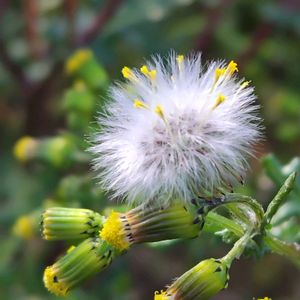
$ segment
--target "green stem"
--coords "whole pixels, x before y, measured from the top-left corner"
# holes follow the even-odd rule
[[[284,183],[276,195],[270,203],[265,214],[264,218],[266,223],[270,223],[270,222],[280,206],[282,205],[293,188],[296,176],[296,172],[293,172],[285,181]]]
[[[232,193],[233,194],[226,195],[226,198],[223,204],[225,205],[230,204],[242,204],[249,207],[255,214],[257,218],[258,224],[263,218],[264,212],[262,207],[260,203],[259,203],[254,199],[248,196]]]
[[[205,219],[206,220],[206,224],[212,224],[211,226],[209,225],[205,225],[205,228],[213,227],[215,232],[216,231],[224,229],[227,229],[233,233],[237,236],[240,237],[244,234],[244,230],[242,226],[227,218],[218,214],[213,212],[209,212]]]
[[[230,266],[233,260],[240,257],[240,256],[243,252],[246,246],[251,239],[251,234],[252,233],[248,232],[243,236],[236,242],[231,250],[224,256],[222,260],[228,265],[226,266]]]

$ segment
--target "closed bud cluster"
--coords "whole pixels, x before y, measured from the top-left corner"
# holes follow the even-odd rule
[[[16,158],[20,161],[25,162],[35,160],[43,162],[53,166],[57,168],[65,168],[69,166],[74,160],[74,155],[76,148],[74,143],[71,138],[64,136],[56,136],[56,137],[37,139],[30,137],[24,137],[17,141],[14,147],[14,154]]]
[[[103,67],[98,63],[93,54],[91,50],[87,49],[78,49],[67,61],[65,67],[66,73],[79,79],[82,80],[92,89],[106,88],[108,83],[108,77]]]
[[[47,209],[42,215],[42,233],[43,237],[47,240],[64,240],[83,239],[88,237],[97,236],[99,231],[102,227],[105,218],[99,214],[93,211],[88,209],[74,208],[53,207]]]
[[[66,113],[67,124],[70,129],[78,130],[82,130],[87,128],[92,118],[95,106],[95,98],[84,82],[80,80],[75,82],[74,86],[65,93],[63,100],[63,109]]]
[[[70,249],[66,255],[62,257],[54,264],[45,269],[43,278],[46,288],[52,293],[58,296],[66,296],[70,290],[84,281],[84,280],[102,270],[111,263],[113,259],[118,253],[108,244],[102,241],[98,238],[88,238],[76,247]]]
[[[38,156],[37,158],[55,167],[62,168],[68,167],[73,161],[73,155],[76,149],[74,144],[72,140],[67,137],[61,136],[55,136],[57,137],[42,139],[38,151]]]
[[[215,259],[211,258],[200,262],[200,263],[185,273],[171,284],[166,291],[156,292],[155,291],[154,300],[205,300],[217,294],[218,292],[227,287],[229,278],[228,271],[228,265],[224,260],[220,259]]]

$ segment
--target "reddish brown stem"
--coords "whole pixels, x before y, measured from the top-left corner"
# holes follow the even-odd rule
[[[240,70],[244,68],[252,59],[254,57],[255,57],[262,45],[271,34],[272,33],[273,25],[271,24],[266,23],[262,23],[256,30],[251,38],[249,45],[249,46],[240,56],[237,60],[239,64],[239,68]]]
[[[68,22],[68,37],[71,45],[74,45],[74,41],[76,34],[76,30],[75,19],[78,6],[78,0],[65,0],[64,3],[64,9]]]
[[[222,18],[224,15],[224,8],[225,10],[226,6],[229,6],[232,1],[233,0],[222,0],[219,5],[213,8],[208,9],[206,13],[207,17],[206,23],[205,25],[198,36],[195,43],[194,49],[203,52],[207,51],[208,47]]]
[[[123,1],[124,0],[107,0],[106,4],[101,10],[92,23],[88,29],[79,36],[76,40],[76,44],[77,46],[81,46],[86,44],[93,40],[94,38],[102,32],[104,28],[107,23],[119,8]]]
[[[18,84],[20,88],[24,94],[27,94],[31,87],[30,83],[27,79],[21,67],[15,63],[9,55],[4,44],[0,36],[0,61],[6,69],[8,71]]]
[[[26,36],[31,54],[34,58],[40,58],[42,54],[42,45],[38,35],[38,14],[39,14],[36,0],[26,0],[28,1],[24,1],[24,12],[25,22],[26,32]]]

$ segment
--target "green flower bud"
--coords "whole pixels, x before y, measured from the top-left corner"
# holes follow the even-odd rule
[[[229,278],[228,271],[228,266],[226,262],[222,259],[215,259],[211,258],[203,261],[185,273],[169,286],[166,291],[156,292],[155,291],[154,300],[205,300],[215,295],[223,289],[227,287]]]
[[[75,145],[73,141],[70,137],[64,136],[58,136],[49,138],[37,139],[27,136],[18,140],[15,145],[13,150],[15,156],[19,161],[24,162],[35,160],[44,162],[49,164],[55,167],[64,168],[70,165],[75,159],[75,154],[77,150]]]
[[[66,113],[67,124],[69,128],[77,131],[84,130],[89,126],[94,112],[95,106],[95,98],[93,94],[89,91],[83,81],[79,80],[75,82],[74,86],[65,93],[63,100],[63,108]]]
[[[42,231],[43,237],[47,240],[64,240],[83,239],[88,237],[97,236],[103,225],[105,218],[99,214],[91,210],[87,209],[71,208],[53,207],[47,209],[42,215]]]
[[[70,112],[73,111],[87,115],[88,115],[92,114],[95,107],[95,98],[93,94],[88,90],[84,82],[79,80],[74,83],[73,87],[66,92],[63,99],[63,108],[66,112]]]
[[[58,296],[66,296],[71,289],[77,286],[89,277],[101,271],[112,262],[112,260],[118,253],[113,250],[109,245],[98,238],[89,238],[76,247],[70,249],[66,255],[62,257],[54,264],[45,268],[43,280],[46,288],[52,293]]]
[[[30,160],[35,157],[38,145],[38,140],[35,139],[29,136],[25,136],[17,140],[13,149],[13,153],[16,159],[21,162],[25,162]]]
[[[106,72],[102,66],[98,63],[93,54],[91,50],[87,49],[79,49],[67,60],[65,68],[67,73],[70,75],[75,76],[80,79],[84,81],[89,87],[96,90],[100,88],[105,89],[108,84],[108,77]]]
[[[57,137],[48,138],[41,140],[37,152],[37,158],[44,162],[48,163],[54,167],[63,168],[67,167],[71,165],[74,159],[74,155],[76,148],[72,140],[67,137],[61,136],[55,136]]]
[[[141,206],[131,210],[126,213],[122,213],[112,212],[109,216],[104,224],[103,228],[100,232],[100,237],[117,249],[124,250],[128,248],[132,244],[182,238],[193,238],[197,236],[202,227],[203,223],[196,221],[195,223],[194,215],[181,205],[177,204],[165,209]]]

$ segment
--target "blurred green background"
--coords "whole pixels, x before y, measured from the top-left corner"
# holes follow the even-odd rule
[[[151,55],[157,53],[165,55],[172,49],[179,53],[186,54],[192,51],[201,51],[204,59],[224,58],[228,60],[234,59],[238,63],[240,75],[251,81],[255,87],[264,120],[265,140],[257,146],[258,160],[251,161],[252,169],[246,179],[246,185],[238,191],[254,196],[265,205],[275,193],[277,182],[268,177],[260,161],[263,156],[272,151],[284,165],[300,153],[300,18],[300,0],[265,1],[253,0],[112,0],[108,1],[86,0],[36,0],[18,1],[0,0],[0,126],[1,130],[0,187],[0,299],[56,299],[43,288],[42,277],[43,269],[57,258],[69,245],[43,241],[38,231],[37,217],[45,207],[53,205],[84,207],[103,211],[108,204],[106,197],[97,185],[89,166],[90,156],[85,152],[88,137],[94,130],[96,111],[100,111],[110,80],[121,79],[120,71],[124,65],[131,67],[140,65]],[[228,248],[218,238],[203,233],[199,239],[155,246],[137,245],[126,255],[116,260],[112,266],[70,294],[69,299],[152,299],[154,291],[160,288],[204,258],[223,256]],[[275,300],[300,300],[299,269],[283,258],[270,254],[262,258],[242,259],[233,264],[229,288],[213,299],[249,299],[268,296]],[[13,148],[17,140],[25,135],[36,138],[40,146],[38,153],[28,162],[20,162],[13,155]],[[74,72],[66,72],[66,60],[80,47],[93,50],[92,64]],[[287,225],[285,239],[299,240],[299,217],[292,221],[298,224],[293,230]],[[19,230],[16,221],[21,216],[27,216],[19,221]]]

